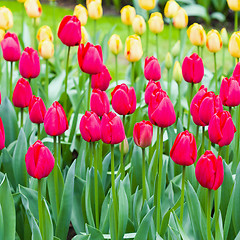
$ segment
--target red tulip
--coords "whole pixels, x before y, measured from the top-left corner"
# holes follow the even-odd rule
[[[202,59],[195,53],[194,53],[189,57],[185,57],[185,58],[182,65],[182,73],[183,77],[186,82],[195,83],[200,83],[204,75],[204,67]]]
[[[114,89],[111,94],[112,98],[112,106],[115,112],[116,112],[121,115],[123,115],[132,114],[136,109],[136,96],[135,91],[133,87],[128,88],[126,84],[120,84],[122,85],[117,85]]]
[[[187,129],[186,131],[179,133],[176,138],[170,152],[170,156],[173,161],[177,164],[184,166],[188,166],[193,164],[196,160],[197,156],[197,148],[195,139],[192,133],[189,133]]]
[[[103,65],[102,72],[94,75],[92,75],[91,81],[91,85],[92,89],[100,89],[102,91],[106,91],[109,86],[110,80],[111,82],[112,78],[108,70],[105,65]]]
[[[233,106],[238,106],[240,103],[240,85],[238,81],[233,77],[228,78],[224,78],[222,81],[220,89],[220,93],[219,95],[221,99],[224,106],[235,107]]]
[[[34,123],[39,124],[44,122],[44,118],[46,113],[46,109],[45,105],[43,101],[40,97],[37,97],[33,95],[29,105],[29,114],[30,120]]]
[[[84,72],[92,75],[101,73],[103,70],[103,64],[102,49],[100,45],[98,45],[94,46],[94,45],[88,42],[84,48],[84,44],[80,44],[78,50],[78,62],[81,69]]]
[[[80,123],[80,131],[83,139],[88,142],[93,142],[98,141],[101,139],[101,135],[100,128],[101,122],[96,113],[94,112],[86,111],[84,115],[82,117]]]
[[[104,114],[101,123],[101,138],[104,143],[109,144],[117,144],[122,142],[125,138],[125,133],[123,124],[119,116],[112,112],[107,113],[109,114]]]
[[[105,112],[107,115],[110,110],[110,105],[108,97],[106,93],[107,92],[102,91],[98,89],[93,89],[90,101],[90,105],[91,111],[95,112],[98,116],[102,117]]]
[[[68,128],[68,123],[66,115],[63,108],[60,103],[59,104],[56,100],[48,110],[46,114],[45,113],[44,122],[45,131],[48,135],[53,136],[58,136],[64,133]]]
[[[173,105],[166,92],[161,89],[155,89],[150,98],[150,102],[148,108],[148,113],[151,123],[160,127],[167,127],[172,125],[176,120],[176,116]]]
[[[0,118],[0,149],[1,151],[4,147],[5,149],[5,133],[3,123],[1,117]]]
[[[49,149],[39,140],[30,146],[25,156],[25,161],[28,174],[34,178],[41,179],[46,177],[50,174],[54,167],[55,161],[53,156]]]
[[[133,134],[133,138],[136,145],[142,148],[145,148],[151,145],[152,138],[153,134],[153,127],[150,121],[146,121],[144,120],[140,122],[139,122],[134,125]]]
[[[200,158],[197,163],[195,170],[195,174],[198,182],[199,182],[201,186],[206,188],[216,190],[222,185],[224,176],[224,172],[222,160],[221,156],[218,156],[218,158],[216,158],[212,151],[206,151]]]
[[[240,62],[238,62],[235,67],[233,73],[233,75],[231,75],[239,81],[240,79]]]
[[[20,58],[19,65],[19,69],[21,76],[28,79],[31,78],[35,78],[39,75],[40,71],[40,64],[39,57],[37,51],[32,48],[28,47],[26,48],[25,48]]]
[[[229,145],[233,139],[236,129],[232,120],[231,114],[227,111],[222,111],[224,112],[219,112],[213,115],[210,121],[208,129],[209,137],[210,141],[213,143],[217,144],[221,147],[227,145]]]
[[[160,80],[161,76],[161,70],[160,65],[157,58],[156,58],[152,56],[153,57],[148,58],[147,56],[145,60],[144,75],[147,80],[151,80],[156,81]]]
[[[150,102],[150,98],[155,89],[161,89],[161,85],[160,82],[156,82],[152,80],[150,80],[147,85],[145,92],[145,102],[148,106]]]
[[[79,20],[76,16],[74,16],[66,15],[62,20],[59,26],[58,32],[58,36],[62,43],[70,47],[71,46],[76,46],[80,44],[81,40],[81,24]]]
[[[30,101],[32,97],[32,92],[31,87],[28,81],[23,78],[20,78],[17,83],[13,92],[12,102],[15,107],[24,108],[29,106]]]
[[[12,62],[17,61],[21,58],[20,57],[21,54],[19,41],[17,35],[14,33],[7,32],[4,37],[5,38],[1,41],[1,45],[3,54],[3,58],[7,61],[11,61]]]

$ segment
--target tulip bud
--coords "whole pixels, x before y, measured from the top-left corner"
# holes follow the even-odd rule
[[[122,145],[123,144],[123,149],[124,147],[123,152],[123,154],[126,155],[129,151],[129,146],[127,138],[125,136],[125,140],[124,138],[123,142],[122,141],[119,145],[119,150],[121,153]]]
[[[231,55],[232,56],[236,58],[240,58],[240,31],[236,32],[234,32],[231,36],[229,42],[228,49]]]
[[[239,12],[237,11],[240,11],[240,4],[239,0],[227,0],[228,5],[231,10]]]
[[[135,62],[140,60],[143,54],[142,46],[140,37],[136,35],[132,35],[128,37],[127,38],[125,44],[125,49],[124,54],[126,59],[130,62]]]
[[[81,24],[81,26],[85,26],[87,22],[88,17],[88,13],[86,8],[83,5],[79,4],[75,6],[73,15],[77,17],[79,20]]]
[[[125,138],[125,133],[123,124],[119,116],[112,112],[107,113],[109,114],[104,114],[101,123],[101,138],[104,143],[109,144],[118,144],[122,142]]]
[[[173,161],[177,164],[184,166],[188,166],[194,164],[195,160],[196,162],[197,154],[197,148],[195,139],[192,133],[189,133],[187,129],[186,131],[179,133],[176,138],[170,152],[170,156]]]
[[[179,39],[173,47],[171,51],[173,57],[177,57],[180,53],[180,41]]]
[[[5,149],[5,133],[3,123],[1,117],[0,118],[0,149],[1,151],[4,147]]]
[[[182,73],[183,77],[186,82],[193,83],[195,84],[201,82],[202,79],[204,75],[204,66],[201,58],[195,53],[194,53],[189,57],[185,57],[182,66]]]
[[[27,82],[24,78],[20,78],[17,83],[14,89],[13,94],[12,100],[13,104],[15,107],[24,108],[29,106],[30,101],[32,97],[32,92],[31,87],[28,81]]]
[[[173,105],[166,92],[161,89],[156,89],[154,91],[150,97],[150,102],[148,108],[148,115],[151,122],[153,124],[159,127],[164,127],[162,128],[168,127],[175,123],[176,119],[176,116]]]
[[[76,46],[80,44],[81,40],[81,26],[80,22],[76,16],[72,16],[68,15],[64,17],[61,22],[58,29],[58,36],[62,43],[68,46]]]
[[[20,58],[19,65],[19,69],[21,76],[28,79],[31,78],[35,78],[39,75],[40,71],[40,64],[39,57],[37,51],[32,48],[28,47],[26,47],[23,52]]]
[[[83,26],[81,26],[81,44],[86,44],[89,38],[88,32],[87,32],[85,27]]]
[[[122,85],[117,85],[114,89],[111,94],[112,98],[112,106],[115,112],[116,112],[120,115],[126,115],[134,113],[134,112],[136,109],[136,96],[135,91],[133,87],[128,88],[126,84],[120,84]]]
[[[198,24],[199,23],[195,23],[193,24],[188,28],[187,32],[189,39],[193,45],[198,46],[203,46],[205,44],[206,40],[206,34],[204,29],[203,29],[202,25]]]
[[[164,27],[164,22],[162,16],[162,14],[158,12],[156,12],[151,14],[149,19],[148,22],[150,31],[154,33],[155,34],[157,34],[163,31]]]
[[[133,21],[132,26],[134,33],[141,36],[146,30],[146,23],[143,17],[139,15],[136,15]]]
[[[180,8],[180,7],[176,1],[174,0],[171,0],[167,1],[167,2],[164,9],[164,13],[165,17],[170,18],[174,18],[177,14]]]
[[[108,70],[104,64],[103,67],[102,72],[98,74],[92,75],[91,82],[91,88],[94,89],[100,89],[102,91],[106,91],[112,78]]]
[[[213,29],[214,30],[209,31],[206,37],[206,46],[210,52],[216,53],[217,52],[221,50],[222,46],[222,40],[221,36],[218,31]]]
[[[150,102],[150,98],[152,94],[155,91],[153,90],[160,89],[161,89],[161,85],[160,82],[156,82],[152,80],[150,80],[147,85],[146,87],[145,94],[145,102],[148,106]]]
[[[68,128],[68,123],[66,115],[64,110],[60,103],[59,104],[56,100],[48,110],[45,115],[44,120],[44,125],[45,131],[48,135],[53,136],[58,136],[64,133]]]
[[[3,54],[3,58],[7,61],[14,62],[14,61],[18,61],[20,58],[20,56],[21,54],[19,41],[17,35],[14,33],[7,32],[4,37],[4,38],[1,42],[1,46]]]
[[[222,43],[223,41],[223,46],[226,47],[228,46],[229,39],[228,34],[226,28],[222,28],[220,34],[221,32]]]
[[[11,10],[7,8],[4,6],[2,7],[0,7],[0,29],[7,30],[13,27],[13,16]]]
[[[109,48],[112,53],[116,55],[117,55],[122,51],[123,45],[122,47],[122,42],[119,35],[115,34],[113,34],[110,38],[108,42]]]
[[[221,156],[218,156],[218,158],[216,158],[212,151],[206,151],[200,158],[196,164],[195,173],[197,181],[199,182],[201,186],[210,189],[216,190],[222,185],[224,176],[224,170]]]
[[[182,80],[182,71],[179,61],[176,61],[174,65],[173,74],[173,79],[178,83],[176,84],[181,84]]]
[[[103,13],[103,11],[101,3],[98,3],[97,1],[93,1],[86,7],[88,7],[88,11],[89,17],[95,20],[100,19],[102,17]]]
[[[155,7],[156,3],[156,1],[154,0],[138,0],[139,6],[143,9],[147,10],[147,11],[151,10]]]
[[[2,29],[0,29],[0,44],[1,42],[4,38],[5,34],[5,31]]]
[[[110,110],[110,105],[108,97],[106,93],[107,92],[102,91],[98,89],[93,89],[90,101],[90,105],[91,111],[96,113],[98,116],[102,117],[104,113],[108,114]]]
[[[39,1],[40,0],[26,0],[24,4],[27,15],[31,18],[37,18],[41,16],[42,12],[42,7]]]
[[[94,1],[100,4],[102,4],[102,0],[86,0],[86,5],[88,9],[89,4]]]
[[[211,142],[217,144],[221,147],[228,145],[231,143],[234,137],[234,133],[236,132],[236,129],[232,120],[231,114],[227,111],[222,111],[224,112],[219,112],[213,115],[209,123],[208,131],[209,135],[209,138]]]
[[[30,146],[25,157],[26,168],[29,175],[33,177],[34,178],[41,179],[46,177],[50,174],[54,167],[55,161],[55,160],[52,154],[48,148],[44,146],[44,144],[39,140]]]
[[[94,46],[94,45],[88,42],[85,47],[83,44],[81,44],[79,45],[78,52],[78,62],[81,69],[84,72],[92,75],[95,74],[101,73],[103,69],[103,64],[102,49],[100,45],[98,45]]]
[[[188,23],[188,16],[185,10],[186,9],[180,8],[177,13],[177,14],[173,19],[173,23],[174,27],[178,29],[182,29],[186,27],[187,27]]]
[[[32,123],[40,124],[44,122],[44,118],[46,113],[46,109],[45,105],[43,101],[40,97],[37,97],[33,95],[30,101],[28,111],[29,109],[29,117]]]
[[[79,128],[83,139],[88,142],[92,142],[99,141],[101,136],[100,128],[101,122],[96,113],[94,112],[92,112],[86,111],[84,115],[83,115],[81,119]]]
[[[54,41],[53,40],[53,35],[50,27],[46,25],[44,26],[42,26],[38,31],[37,36],[37,40],[40,42],[46,40]]]
[[[172,56],[170,52],[168,52],[165,58],[165,66],[168,70],[172,67],[173,61]]]
[[[136,11],[135,8],[129,5],[126,6],[125,6],[121,9],[120,14],[121,12],[121,21],[126,25],[132,25],[133,19],[134,19],[136,15]]]
[[[142,148],[145,148],[151,145],[153,133],[153,127],[150,121],[148,121],[142,120],[144,121],[139,122],[134,125],[133,134],[133,138],[136,145]]]
[[[147,80],[152,80],[156,81],[160,80],[161,76],[161,70],[160,65],[157,58],[153,57],[146,57],[145,62],[144,71],[144,75]]]
[[[41,41],[39,44],[38,50],[40,55],[43,59],[48,59],[52,57],[53,57],[54,53],[54,47],[53,43],[49,40],[43,40],[45,41]]]

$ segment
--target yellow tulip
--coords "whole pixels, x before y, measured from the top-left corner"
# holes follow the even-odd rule
[[[186,27],[187,27],[188,23],[188,16],[186,12],[183,8],[180,8],[177,13],[177,14],[173,19],[173,23],[174,27],[178,29],[182,29]]]
[[[38,31],[37,36],[37,40],[40,42],[44,40],[48,40],[53,41],[53,35],[50,27],[46,25],[42,26]]]
[[[132,26],[133,30],[136,34],[141,36],[146,30],[146,23],[143,17],[139,15],[136,15],[133,21]]]
[[[126,25],[132,25],[133,19],[135,18],[136,14],[135,8],[129,5],[126,6],[125,6],[121,9],[120,14],[121,12],[121,18],[122,22]]]
[[[229,38],[228,35],[226,28],[222,28],[220,33],[222,38],[223,44],[223,46],[227,47],[228,45]]]
[[[156,34],[157,34],[163,31],[164,27],[164,22],[162,16],[162,14],[158,12],[154,12],[156,13],[152,13],[148,22],[150,31]]]
[[[147,10],[147,11],[151,10],[155,7],[156,3],[155,0],[138,0],[139,4],[139,6],[143,9]]]
[[[81,26],[81,37],[82,35],[81,43],[84,44],[87,42],[89,37],[85,27],[83,26]]]
[[[109,48],[112,53],[116,55],[117,55],[121,52],[123,47],[122,42],[119,35],[115,34],[113,34],[110,38],[108,42]]]
[[[33,18],[37,18],[41,16],[42,12],[42,8],[40,3],[39,0],[26,0],[24,4],[26,12],[27,13],[29,17]]]
[[[52,42],[53,41],[51,41],[47,39],[48,40],[44,40],[39,43],[39,45],[38,49],[40,56],[44,59],[48,59],[52,57],[53,57],[54,53],[54,46]]]
[[[88,5],[92,2],[96,2],[102,5],[102,0],[86,0],[86,5],[88,9]]]
[[[100,3],[97,1],[93,1],[89,3],[88,6],[88,11],[89,17],[95,20],[100,19],[102,17],[103,13],[103,11],[101,3]]]
[[[25,3],[26,0],[16,0],[21,3]]]
[[[213,29],[214,30],[209,31],[206,37],[206,46],[210,52],[216,53],[217,52],[221,50],[222,46],[222,40],[221,36],[218,31]]]
[[[135,62],[140,60],[143,54],[142,46],[140,37],[139,36],[135,34],[136,35],[132,35],[128,37],[127,38],[125,44],[125,49],[124,54],[126,59],[131,62]]]
[[[229,52],[231,55],[232,56],[236,58],[240,58],[240,31],[236,32],[234,32],[231,36],[229,42],[228,48]]]
[[[5,31],[2,29],[0,29],[0,44],[1,42],[4,38],[5,34]]]
[[[13,16],[11,10],[7,8],[4,6],[2,7],[0,7],[0,28],[6,30],[10,29],[13,25]]]
[[[205,44],[206,40],[206,33],[203,27],[201,27],[203,26],[197,23],[192,24],[188,29],[187,32],[189,39],[193,45],[198,46],[203,46]]]
[[[178,11],[180,8],[180,7],[176,1],[174,0],[169,0],[166,4],[164,10],[164,15],[168,18],[173,18],[177,15]]]
[[[87,22],[88,17],[88,13],[86,8],[83,5],[79,4],[75,6],[73,15],[74,15],[78,18],[81,23],[81,26],[85,26]]]
[[[236,11],[240,11],[240,1],[238,0],[227,0],[228,5],[231,10]]]

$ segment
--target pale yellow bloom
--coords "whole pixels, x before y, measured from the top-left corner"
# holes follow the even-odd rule
[[[0,44],[1,42],[4,38],[5,34],[5,31],[2,29],[0,29]]]
[[[79,4],[75,6],[73,15],[74,15],[78,18],[81,23],[81,26],[85,26],[87,22],[88,16],[88,12],[87,10],[83,5]]]
[[[192,24],[188,29],[187,32],[189,39],[193,45],[198,46],[203,46],[205,44],[206,40],[206,33],[203,27],[201,27],[203,26],[197,23]]]
[[[236,58],[240,58],[240,31],[236,32],[234,32],[231,36],[229,42],[228,48],[229,52],[231,55],[232,56]]]
[[[13,23],[13,16],[11,10],[7,8],[4,6],[2,7],[0,7],[0,28],[6,30],[10,29],[11,27],[12,29]]]
[[[81,26],[81,37],[82,35],[81,43],[83,44],[87,43],[89,37],[85,27],[83,26]]]
[[[44,40],[40,42],[38,48],[39,53],[41,57],[45,59],[49,59],[49,58],[53,57],[54,53],[54,46],[52,42],[53,41],[48,40]]]
[[[133,31],[137,34],[141,36],[146,30],[146,23],[143,17],[139,15],[136,15],[133,21],[132,25]]]
[[[39,1],[40,0],[26,0],[24,4],[26,12],[27,13],[29,17],[33,18],[37,18],[41,16],[42,12],[42,7]]]
[[[50,27],[46,25],[42,26],[38,31],[37,36],[37,40],[40,42],[44,40],[48,40],[53,41],[53,35]]]
[[[221,50],[222,46],[222,40],[221,36],[217,30],[211,29],[213,30],[209,31],[206,37],[206,46],[210,52],[216,53],[217,52]]]
[[[174,0],[169,0],[166,4],[164,10],[164,15],[168,18],[173,18],[177,15],[178,11],[180,8],[180,7],[176,1]]]
[[[129,5],[126,5],[128,6],[124,6],[121,10],[120,12],[121,14],[121,18],[122,22],[126,25],[132,25],[133,19],[134,19],[136,15],[136,12],[135,8]]]
[[[240,11],[240,1],[238,0],[227,0],[228,5],[231,10],[236,11]]]
[[[187,27],[188,23],[188,16],[186,12],[183,8],[180,8],[177,13],[177,14],[173,19],[173,23],[174,27],[178,29],[182,29],[186,27]]]
[[[143,9],[147,10],[147,11],[151,10],[155,7],[156,3],[155,0],[138,0],[139,4],[139,6]]]
[[[222,28],[220,33],[222,38],[223,44],[226,48],[228,45],[229,39],[228,34],[226,28]]]
[[[164,27],[164,22],[162,16],[162,14],[158,12],[154,12],[156,13],[152,13],[148,22],[150,31],[156,34],[157,34],[163,31]]]
[[[100,3],[97,1],[93,1],[89,3],[88,6],[88,11],[89,17],[95,20],[100,19],[102,17],[103,13],[103,11],[101,3]]]
[[[115,34],[113,34],[110,38],[108,42],[109,48],[112,53],[116,55],[117,55],[121,52],[123,47],[122,42],[119,35]]]

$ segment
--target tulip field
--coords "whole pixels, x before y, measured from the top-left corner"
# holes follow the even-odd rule
[[[240,7],[240,0],[199,1],[171,0],[162,2],[157,0],[142,0],[126,1],[128,5],[118,0],[109,1],[87,0],[68,8],[59,7],[62,2],[32,0],[0,1],[0,224],[0,240],[101,240],[106,239],[163,240],[240,240],[240,76],[240,34],[238,22]],[[216,19],[221,20],[214,29]]]

